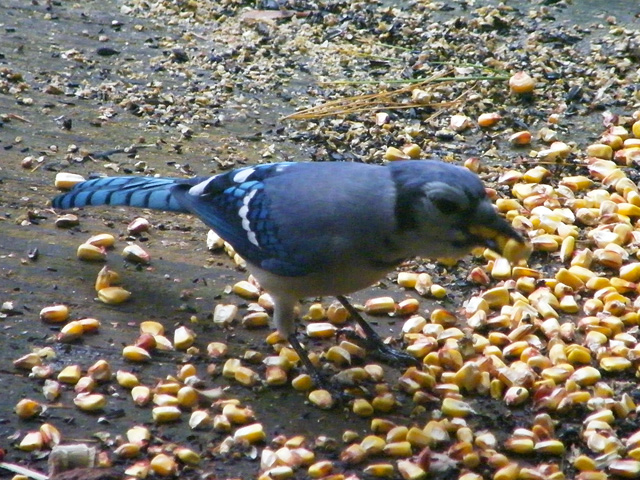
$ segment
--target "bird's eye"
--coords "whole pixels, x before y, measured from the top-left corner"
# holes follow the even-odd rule
[[[459,212],[461,208],[459,204],[452,200],[445,198],[438,198],[436,199],[432,199],[432,201],[439,211],[447,215],[451,215]]]

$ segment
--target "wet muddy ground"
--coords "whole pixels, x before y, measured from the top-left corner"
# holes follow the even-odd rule
[[[0,6],[0,298],[3,303],[0,372],[5,394],[0,397],[0,447],[6,451],[4,460],[46,472],[47,449],[27,453],[16,448],[25,434],[47,421],[59,428],[66,443],[89,443],[108,453],[117,469],[133,464],[111,453],[131,424],[148,424],[158,447],[176,442],[202,454],[202,464],[181,469],[183,478],[258,478],[261,449],[279,437],[305,436],[310,447],[323,436],[335,438],[337,449],[317,449],[317,459],[338,459],[345,430],[369,435],[370,418],[360,418],[347,407],[322,412],[290,386],[246,388],[206,369],[224,361],[207,358],[206,345],[213,340],[227,343],[231,358],[251,349],[268,356],[273,349],[264,342],[269,329],[248,330],[236,324],[224,331],[211,323],[211,313],[216,302],[236,303],[243,312],[248,302],[230,293],[228,287],[248,276],[223,253],[209,253],[205,243],[207,229],[194,217],[114,208],[96,208],[79,211],[80,226],[69,229],[55,228],[56,213],[49,208],[56,173],[115,174],[207,175],[246,164],[285,160],[381,161],[387,146],[401,146],[411,139],[421,146],[425,158],[441,157],[459,163],[473,156],[482,156],[487,182],[496,180],[498,166],[530,167],[529,147],[515,148],[505,138],[520,129],[540,130],[550,114],[559,114],[562,137],[583,148],[601,134],[603,110],[630,116],[640,105],[637,71],[640,44],[625,28],[637,28],[640,9],[633,1],[603,2],[525,2],[497,11],[462,2],[283,4],[290,12],[280,18],[241,18],[245,13],[272,9],[276,2],[121,3],[109,0],[74,3],[4,0]],[[70,363],[86,367],[103,358],[113,369],[133,370],[146,386],[175,373],[183,363],[193,363],[209,388],[224,387],[224,396],[252,408],[268,439],[256,449],[236,447],[223,455],[218,449],[228,432],[192,431],[185,420],[157,427],[151,421],[150,409],[134,407],[126,390],[112,381],[97,388],[108,396],[108,407],[93,415],[76,410],[70,387],[36,419],[19,420],[12,410],[21,397],[47,404],[41,393],[42,381],[14,368],[11,362],[35,349],[49,346],[57,353],[48,363],[57,371]],[[379,128],[368,111],[303,120],[279,120],[297,110],[346,96],[401,87],[392,82],[434,73],[431,64],[482,61],[492,49],[499,50],[490,72],[478,67],[477,74],[506,78],[518,69],[531,70],[543,85],[533,98],[522,100],[509,95],[505,79],[453,83],[434,95],[434,101],[461,99],[447,107],[420,107],[388,110],[396,129]],[[378,295],[420,298],[422,312],[441,306],[455,312],[479,288],[464,280],[468,272],[480,260],[468,258],[453,269],[422,261],[406,268],[429,272],[448,289],[447,299],[437,301],[397,287],[393,276],[372,289],[353,295],[356,304]],[[140,321],[157,320],[171,333],[182,324],[195,331],[200,354],[156,353],[147,365],[133,364],[122,359],[122,347],[136,340]],[[91,235],[106,232],[120,238],[106,265],[120,273],[124,287],[133,292],[130,301],[113,307],[96,302],[93,282],[102,265],[76,260],[76,247]],[[473,395],[469,400],[477,413],[466,420],[472,428],[492,430],[501,443],[517,425],[527,425],[534,414],[532,405],[513,409],[487,397]],[[101,320],[100,330],[68,345],[54,342],[60,327],[45,324],[38,318],[41,308],[65,303],[74,319],[92,317]],[[120,259],[119,251],[127,242],[126,224],[143,214],[154,228],[136,240],[152,255],[151,267],[141,268]],[[439,407],[439,400],[416,407],[408,394],[397,391],[398,409],[380,415],[399,425],[425,424]],[[506,122],[489,133],[476,128],[462,134],[447,129],[450,114],[463,112],[472,117],[486,110],[501,110]],[[382,335],[398,335],[403,319],[381,317],[372,322]],[[559,427],[567,445],[577,444],[581,415]],[[628,377],[611,379],[620,391],[634,391]],[[458,467],[432,473],[432,478],[456,478]],[[362,467],[336,462],[337,470],[358,475]],[[384,367],[392,390],[402,370]],[[549,269],[554,257],[538,255],[533,263]],[[540,464],[540,457],[521,458],[523,464]],[[569,166],[557,175],[576,173],[580,168]],[[619,427],[628,433],[638,429],[631,423]],[[312,350],[331,344],[308,342]],[[491,468],[476,470],[490,479]],[[564,464],[567,479],[575,472]],[[304,467],[294,474],[306,479]]]

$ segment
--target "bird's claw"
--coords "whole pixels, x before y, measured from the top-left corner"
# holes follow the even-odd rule
[[[373,336],[364,337],[349,329],[340,329],[337,334],[357,343],[362,344],[365,349],[375,358],[393,366],[420,366],[420,361],[413,356],[399,349],[387,344],[376,334]]]
[[[371,339],[367,339],[367,350],[370,351],[373,356],[381,360],[394,366],[408,367],[411,366],[419,367],[422,363],[417,358],[399,349],[397,349],[381,341],[379,342],[371,341]]]

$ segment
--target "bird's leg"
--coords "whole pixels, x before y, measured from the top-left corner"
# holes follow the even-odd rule
[[[295,332],[287,337],[288,341],[299,357],[306,371],[312,378],[316,386],[330,392],[337,401],[344,404],[353,398],[353,397],[346,393],[331,382],[329,378],[322,373],[310,360],[307,353],[298,340]]]
[[[311,362],[307,353],[300,343],[296,335],[295,322],[296,315],[295,310],[297,303],[297,298],[289,295],[282,294],[273,296],[274,304],[274,311],[273,320],[276,328],[287,340],[298,356],[306,372],[311,376],[314,383],[318,388],[322,388],[334,393],[339,397],[343,396],[342,393],[337,391],[331,384],[330,380]]]
[[[307,353],[302,346],[297,338],[296,334],[295,332],[290,334],[287,338],[290,344],[297,354],[305,369],[312,378],[315,384],[322,388],[329,389],[327,380],[310,360]]]
[[[384,361],[396,364],[418,366],[420,365],[419,360],[407,353],[392,347],[384,343],[383,340],[371,326],[364,320],[360,314],[350,303],[345,296],[340,295],[335,297],[343,305],[350,315],[362,329],[365,335],[366,348],[374,355]]]

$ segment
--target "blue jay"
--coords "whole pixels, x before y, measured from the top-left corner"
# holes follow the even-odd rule
[[[194,214],[223,238],[245,259],[249,270],[274,300],[273,320],[276,328],[292,345],[307,368],[312,368],[295,335],[295,307],[300,298],[335,295],[356,319],[368,337],[381,344],[376,332],[360,317],[343,296],[374,284],[404,261],[416,256],[459,258],[478,245],[496,249],[495,238],[509,238],[524,242],[520,234],[496,213],[479,178],[467,169],[438,161],[396,161],[386,166],[357,163],[321,163],[289,162],[249,166],[210,177],[197,177],[189,179],[141,177],[104,177],[83,182],[53,200],[53,207],[64,209],[94,205],[123,205]],[[401,351],[395,358],[404,359]]]

